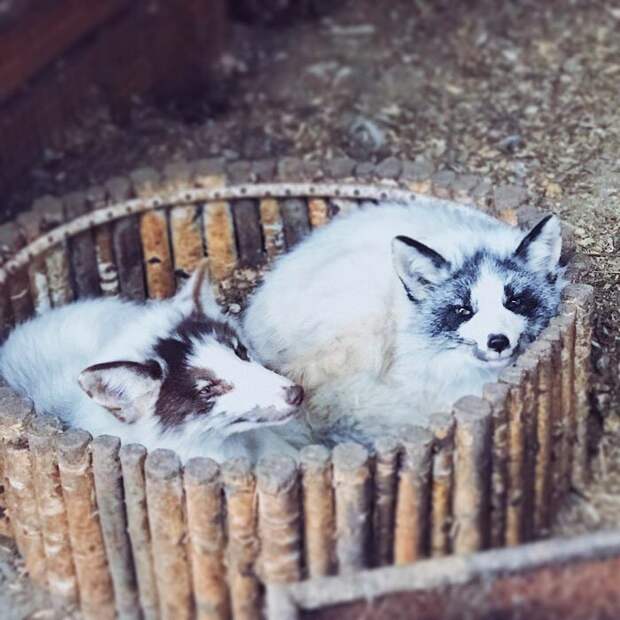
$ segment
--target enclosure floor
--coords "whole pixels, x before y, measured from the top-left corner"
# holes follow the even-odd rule
[[[595,480],[585,496],[572,495],[555,529],[559,534],[620,524],[620,385],[620,286],[620,108],[617,103],[620,74],[620,9],[611,2],[583,0],[500,2],[484,0],[457,3],[446,0],[350,0],[327,19],[264,31],[237,26],[228,65],[231,80],[210,92],[164,108],[136,102],[131,127],[118,127],[99,108],[84,115],[71,132],[71,145],[65,152],[47,151],[46,158],[4,203],[7,218],[45,192],[65,193],[145,165],[162,165],[172,160],[222,156],[232,159],[292,156],[312,158],[343,155],[376,161],[390,154],[410,159],[421,153],[447,168],[484,174],[496,182],[524,182],[539,205],[552,209],[574,226],[579,250],[586,258],[585,280],[596,287],[597,299],[594,351],[595,373],[595,407],[603,434],[595,464]]]

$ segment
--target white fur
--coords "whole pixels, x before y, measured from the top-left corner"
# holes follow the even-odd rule
[[[131,365],[112,369],[85,371],[92,365],[118,361],[143,363],[153,356],[153,347],[158,338],[165,338],[194,308],[190,283],[172,300],[136,304],[110,298],[82,301],[50,311],[16,328],[0,351],[0,372],[12,387],[32,399],[37,411],[56,415],[71,425],[85,429],[95,436],[102,434],[119,436],[124,443],[137,442],[150,449],[167,448],[175,450],[183,460],[195,456],[208,456],[219,461],[232,456],[246,456],[253,460],[268,452],[296,453],[286,436],[287,432],[294,437],[303,433],[301,426],[291,421],[277,434],[269,426],[288,421],[296,409],[285,401],[285,388],[293,386],[292,382],[253,361],[246,362],[238,358],[231,349],[220,344],[213,337],[195,342],[191,367],[208,369],[235,387],[218,399],[213,410],[207,414],[191,416],[182,424],[165,429],[153,413],[162,381],[134,371]],[[200,306],[209,317],[225,321],[209,291],[207,282],[201,288]],[[116,418],[110,410],[119,409],[127,423]],[[250,422],[234,425],[230,424],[241,415]]]
[[[435,199],[419,197],[410,205],[388,204],[366,207],[317,231],[279,261],[253,297],[243,324],[250,342],[265,363],[304,386],[310,422],[317,427],[339,424],[343,417],[353,416],[354,423],[427,424],[430,413],[448,409],[461,395],[480,394],[483,384],[495,379],[506,362],[496,361],[500,356],[486,347],[489,334],[505,333],[511,341],[510,350],[500,357],[507,361],[518,340],[523,320],[502,307],[499,277],[488,269],[471,295],[478,312],[472,321],[460,327],[470,350],[456,349],[437,350],[416,324],[415,312],[402,284],[405,280],[422,290],[424,281],[440,282],[443,269],[419,256],[408,255],[406,247],[391,249],[395,236],[406,235],[432,248],[455,266],[480,247],[502,257],[511,255],[525,234],[475,210]],[[536,261],[547,260],[550,272],[557,266],[559,227],[556,234],[546,232],[544,238],[548,252],[536,248]],[[483,362],[471,353],[478,348],[490,363]]]

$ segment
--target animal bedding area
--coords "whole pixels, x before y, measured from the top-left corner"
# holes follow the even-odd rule
[[[148,164],[160,168],[172,161],[218,156],[252,160],[290,156],[314,160],[346,156],[361,162],[379,163],[390,156],[405,159],[424,158],[438,168],[483,175],[496,185],[506,183],[524,186],[531,204],[555,211],[573,228],[582,262],[582,280],[596,286],[596,301],[593,352],[593,480],[586,494],[571,495],[555,526],[555,534],[569,534],[617,525],[620,521],[620,337],[620,110],[616,104],[620,71],[620,9],[605,1],[496,2],[487,0],[453,3],[446,0],[392,0],[380,3],[369,0],[350,0],[322,20],[263,29],[236,24],[227,63],[230,81],[203,96],[158,107],[136,100],[131,126],[116,126],[101,107],[91,108],[71,131],[71,140],[65,152],[47,151],[44,159],[4,202],[8,219],[42,193],[64,194]],[[0,609],[13,609],[18,619],[38,610],[36,617],[51,617],[42,598],[33,598],[8,547],[2,546],[0,556],[7,559],[0,576],[10,586],[1,589]],[[239,311],[245,292],[253,287],[261,274],[245,270],[224,288],[231,311]]]

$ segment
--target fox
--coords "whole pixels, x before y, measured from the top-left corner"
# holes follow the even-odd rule
[[[527,231],[509,225],[471,207],[419,195],[412,202],[367,204],[315,231],[276,262],[250,300],[242,323],[249,343],[267,366],[303,386],[306,394],[305,415],[313,431],[327,438],[362,440],[370,434],[387,432],[405,424],[428,426],[431,414],[448,410],[463,395],[481,395],[485,383],[494,381],[539,334],[556,313],[566,281],[560,221],[550,214]]]
[[[203,261],[175,296],[166,300],[153,300],[142,303],[126,301],[116,297],[86,299],[48,311],[16,327],[0,349],[0,373],[12,388],[32,401],[35,411],[56,416],[70,426],[82,428],[95,436],[104,434],[118,436],[123,443],[140,443],[148,449],[167,448],[175,451],[183,461],[195,456],[207,456],[219,462],[231,457],[245,457],[253,462],[272,451],[296,456],[297,450],[286,438],[286,425],[293,426],[304,395],[302,387],[264,367],[247,344],[238,321],[220,311],[207,276],[207,262]],[[276,425],[283,428],[282,435],[273,431]]]

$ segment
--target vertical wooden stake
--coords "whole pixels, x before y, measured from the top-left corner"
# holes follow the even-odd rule
[[[179,620],[192,618],[194,613],[189,562],[187,557],[186,544],[187,534],[185,524],[183,506],[183,489],[180,460],[172,450],[157,449],[147,455],[145,466],[147,502],[152,539],[152,546],[161,617],[170,620]]]
[[[311,198],[308,202],[308,208],[310,224],[313,229],[318,228],[328,223],[328,205],[326,200],[321,198]]]
[[[148,294],[150,298],[159,299],[168,298],[174,294],[175,287],[169,238],[167,217],[165,209],[155,209],[144,213],[140,216],[140,232],[145,263]],[[161,191],[159,174],[153,169],[143,168],[130,173],[135,195],[139,198],[151,198]]]
[[[305,564],[308,578],[332,574],[334,563],[334,543],[335,515],[330,454],[326,447],[314,445],[305,447],[301,450],[299,458],[302,475],[302,483],[304,518],[304,538]]]
[[[70,537],[79,585],[82,612],[87,619],[112,619],[116,617],[115,611],[113,587],[108,569],[104,545],[95,498],[90,449],[91,436],[86,432],[78,430],[69,430],[59,435],[57,441],[58,461],[62,488],[67,514]]]
[[[592,340],[592,317],[594,298],[594,292],[592,287],[584,284],[568,286],[564,292],[564,298],[567,305],[575,308],[576,315],[574,354],[574,372],[572,389],[574,400],[575,442],[573,447],[572,482],[577,489],[583,489],[589,480],[588,447],[588,420],[590,412],[589,403],[589,397],[591,370],[590,359]]]
[[[455,439],[454,488],[454,518],[455,522],[454,553],[470,553],[486,548],[489,542],[489,529],[488,524],[491,475],[490,477],[492,450],[492,414],[490,405],[484,400],[473,396],[466,396],[458,400],[454,407],[454,413],[456,421]]]
[[[433,435],[428,430],[415,427],[406,427],[399,433],[402,438],[402,454],[398,477],[395,517],[393,555],[395,564],[402,565],[416,561],[428,554],[428,539],[430,531],[430,516],[431,476],[433,441]]]
[[[230,609],[228,587],[226,582],[224,518],[222,496],[222,486],[218,464],[207,458],[193,458],[188,461],[185,467],[184,482],[187,504],[187,511],[193,584],[197,616],[198,620],[226,620],[230,614]]]
[[[398,464],[400,449],[400,444],[394,437],[379,438],[375,443],[375,482],[373,488],[374,493],[373,504],[373,565],[380,566],[391,564],[393,559],[395,514]]]
[[[282,218],[281,217],[279,203],[277,199],[269,198],[260,199],[259,207],[265,247],[268,258],[271,260],[285,251],[285,245]]]
[[[342,443],[334,448],[332,457],[335,494],[336,520],[336,552],[338,564],[339,574],[354,572],[367,566],[367,550],[370,521],[370,471],[367,452],[361,445],[350,443]]]
[[[121,447],[119,455],[121,461],[128,526],[128,532],[132,547],[132,552],[139,591],[139,599],[145,620],[156,620],[159,616],[159,605],[152,550],[152,545],[149,519],[147,511],[146,485],[144,467],[146,456],[146,450],[143,446],[136,444],[128,444]]]
[[[93,468],[97,502],[108,563],[113,583],[117,611],[120,618],[133,619],[141,618],[136,580],[130,541],[128,536],[122,477],[119,456],[120,438],[102,435],[93,440],[92,445]]]
[[[28,267],[24,267],[11,274],[7,280],[5,290],[0,291],[0,337],[13,321],[18,324],[29,318],[34,313],[34,308],[30,288],[30,281],[28,275]],[[8,222],[0,226],[0,261],[4,262],[17,253],[24,246],[24,240],[20,231],[15,222]]]
[[[256,468],[259,515],[259,529],[261,544],[260,564],[265,583],[289,583],[299,581],[301,577],[301,538],[300,527],[301,517],[300,510],[299,477],[295,461],[289,457],[273,455],[261,459]]]
[[[37,415],[34,419],[28,433],[28,442],[32,457],[34,485],[39,516],[41,524],[46,560],[48,586],[56,605],[77,605],[79,598],[78,586],[69,533],[67,514],[63,497],[57,460],[54,448],[55,438],[61,430],[61,423],[53,417]]]
[[[508,499],[506,515],[506,545],[513,546],[522,543],[524,539],[524,503],[523,499],[524,479],[524,444],[525,430],[524,425],[523,384],[525,372],[517,367],[509,367],[501,373],[500,380],[508,385],[510,389],[508,403],[509,432],[508,485]]]
[[[507,409],[509,394],[509,388],[506,384],[492,383],[484,386],[483,397],[491,405],[493,421],[491,493],[490,506],[491,510],[490,521],[490,547],[500,547],[504,545],[506,524],[506,510],[508,479],[509,422]]]
[[[240,458],[226,461],[222,466],[222,470],[227,504],[228,538],[227,563],[232,612],[234,620],[256,620],[260,619],[261,597],[260,586],[254,568],[258,553],[256,502],[256,484],[251,465],[247,459]]]
[[[451,414],[439,413],[431,417],[430,426],[435,438],[432,471],[431,520],[430,545],[430,552],[433,557],[440,557],[448,554],[451,549],[451,533],[453,522],[453,508],[452,504],[454,472],[453,465],[454,443],[454,419]]]

